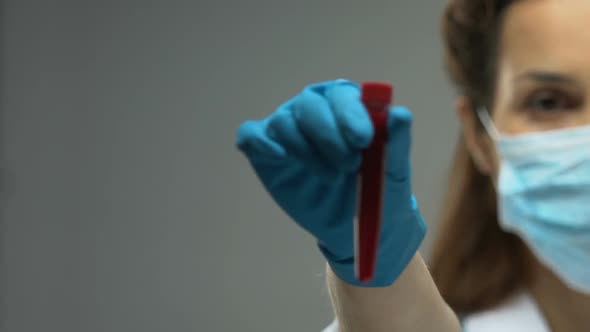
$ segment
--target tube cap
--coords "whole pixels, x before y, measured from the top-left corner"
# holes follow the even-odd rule
[[[392,103],[393,93],[393,87],[391,84],[380,82],[363,82],[362,85],[362,98],[361,98],[364,103],[376,104],[384,106],[388,106]]]

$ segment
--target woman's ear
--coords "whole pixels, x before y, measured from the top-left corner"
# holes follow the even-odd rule
[[[467,148],[471,156],[480,172],[486,175],[491,175],[493,171],[493,157],[494,149],[486,132],[480,124],[476,114],[475,104],[466,96],[459,96],[456,101],[456,110],[462,127],[462,131]]]

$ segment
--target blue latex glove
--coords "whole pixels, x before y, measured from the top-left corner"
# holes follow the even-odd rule
[[[358,174],[362,159],[361,150],[369,146],[374,133],[373,126],[361,99],[360,86],[350,81],[338,80],[308,86],[299,95],[285,103],[273,114],[261,121],[247,121],[238,130],[238,148],[245,153],[259,178],[273,198],[292,219],[317,239],[319,247],[337,276],[351,285],[370,287],[382,287],[391,285],[400,275],[414,256],[425,235],[426,227],[411,191],[410,148],[412,114],[408,109],[398,107],[391,110],[387,155],[384,206],[376,273],[374,281],[367,284],[358,282],[355,274],[354,261],[354,220],[357,213],[357,190]]]

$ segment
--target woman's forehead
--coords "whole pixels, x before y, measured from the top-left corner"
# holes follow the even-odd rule
[[[550,70],[572,72],[587,71],[590,77],[590,1],[586,0],[523,0],[514,2],[506,14],[501,35],[501,61],[503,65],[509,65],[516,71],[525,71],[533,67]]]

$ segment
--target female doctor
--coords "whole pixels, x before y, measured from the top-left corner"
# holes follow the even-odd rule
[[[466,331],[470,332],[501,331],[561,332],[590,331],[590,25],[590,0],[451,0],[443,16],[443,33],[446,46],[446,61],[450,76],[460,93],[455,106],[462,125],[439,234],[430,268],[426,267],[417,250],[425,234],[425,225],[411,187],[410,145],[412,114],[406,107],[391,108],[382,231],[376,276],[371,284],[361,284],[355,279],[353,227],[355,212],[356,184],[362,149],[371,144],[373,128],[361,101],[358,84],[340,79],[308,86],[264,120],[245,122],[238,131],[238,145],[275,201],[297,223],[317,239],[318,247],[327,260],[327,278],[336,319],[325,331],[360,332],[400,331]]]

